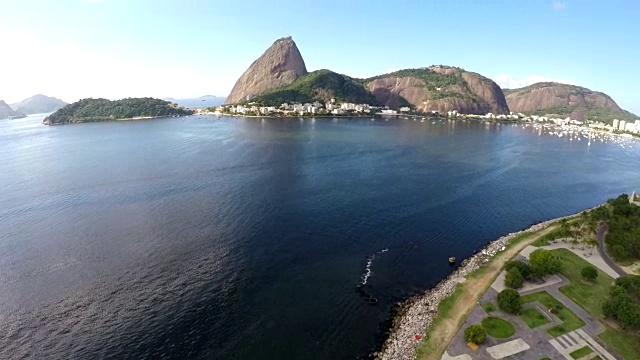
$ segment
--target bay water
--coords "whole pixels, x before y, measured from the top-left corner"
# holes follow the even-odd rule
[[[447,257],[465,258],[491,240],[543,220],[578,212],[625,192],[640,190],[640,143],[633,141],[600,141],[564,136],[520,125],[462,121],[395,119],[247,119],[199,116],[155,120],[49,126],[39,125],[44,115],[35,115],[0,123],[0,359],[356,359],[374,351],[393,303],[431,287],[451,272]],[[378,305],[370,305],[354,290],[364,281],[366,290],[378,299]]]

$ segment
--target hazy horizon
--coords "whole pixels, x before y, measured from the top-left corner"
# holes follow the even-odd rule
[[[223,97],[227,96],[238,77],[279,37],[293,36],[310,71],[326,68],[350,76],[363,78],[405,68],[415,68],[438,64],[455,66],[487,76],[504,88],[519,87],[542,81],[554,81],[578,85],[610,95],[621,107],[640,114],[640,102],[634,92],[640,77],[635,62],[639,51],[633,45],[640,33],[633,17],[640,5],[630,1],[617,1],[616,6],[598,1],[537,1],[526,3],[500,1],[484,4],[463,0],[452,3],[406,1],[399,4],[383,5],[362,1],[343,3],[334,0],[312,5],[280,0],[264,4],[223,0],[213,4],[199,0],[186,5],[172,0],[164,4],[129,3],[113,0],[94,0],[50,2],[39,0],[5,3],[4,12],[9,15],[0,25],[5,47],[12,50],[11,55],[3,57],[3,86],[0,90],[0,99],[13,104],[38,93],[70,102],[89,97],[116,99],[127,97],[195,98],[208,94]]]

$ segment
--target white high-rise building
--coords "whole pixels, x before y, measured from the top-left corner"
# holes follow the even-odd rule
[[[619,124],[619,128],[617,129],[621,130],[625,130],[626,125],[626,121],[622,120],[621,120]]]
[[[613,125],[613,128],[617,130],[619,126],[619,121],[618,119],[614,119],[613,122],[612,127]]]

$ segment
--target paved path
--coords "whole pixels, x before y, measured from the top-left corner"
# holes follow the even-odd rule
[[[546,291],[560,302],[562,303],[562,305],[569,309],[586,323],[586,326],[582,328],[585,329],[590,333],[593,334],[598,334],[604,330],[603,324],[601,324],[589,314],[581,307],[576,304],[571,300],[559,291],[559,287],[566,285],[570,283],[568,280],[564,279],[562,283],[552,285],[545,289],[544,290]]]
[[[604,240],[606,233],[608,230],[608,224],[602,224],[597,228],[596,235],[598,243],[598,250],[600,255],[607,264],[620,276],[626,275],[626,272],[621,268],[612,260],[607,251],[605,245]]]
[[[605,360],[616,360],[616,358],[599,344],[594,339],[581,329],[576,330],[560,336],[549,341],[555,349],[559,352],[568,360],[573,360],[570,354],[575,351],[585,346],[587,346],[591,348],[594,354],[586,357],[589,358],[596,357],[596,355]]]

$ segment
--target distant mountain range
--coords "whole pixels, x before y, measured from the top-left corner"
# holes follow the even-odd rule
[[[11,104],[11,108],[17,112],[20,112],[25,114],[46,113],[53,112],[67,105],[67,103],[61,100],[54,97],[51,97],[40,94],[37,94],[17,103]]]
[[[601,121],[611,123],[614,118],[627,120],[638,119],[636,115],[620,108],[608,95],[577,86],[554,83],[539,83],[518,89],[502,89],[492,80],[482,75],[455,67],[443,65],[401,70],[365,79],[357,79],[328,70],[308,71],[299,50],[290,36],[277,40],[257,59],[248,68],[237,81],[224,104],[235,104],[252,102],[275,107],[285,102],[298,102],[327,101],[333,98],[337,101],[362,102],[394,108],[408,106],[421,111],[437,111],[442,113],[453,110],[466,114],[475,114],[520,112],[529,115],[552,115]]]
[[[162,99],[168,101],[178,104],[180,106],[187,108],[205,108],[218,106],[224,103],[226,97],[221,97],[210,95],[206,95],[196,98],[185,98],[181,99],[169,98]]]
[[[5,101],[1,100],[0,101],[0,119],[5,119],[10,117],[13,118],[21,118],[27,116],[23,113],[14,111]]]

